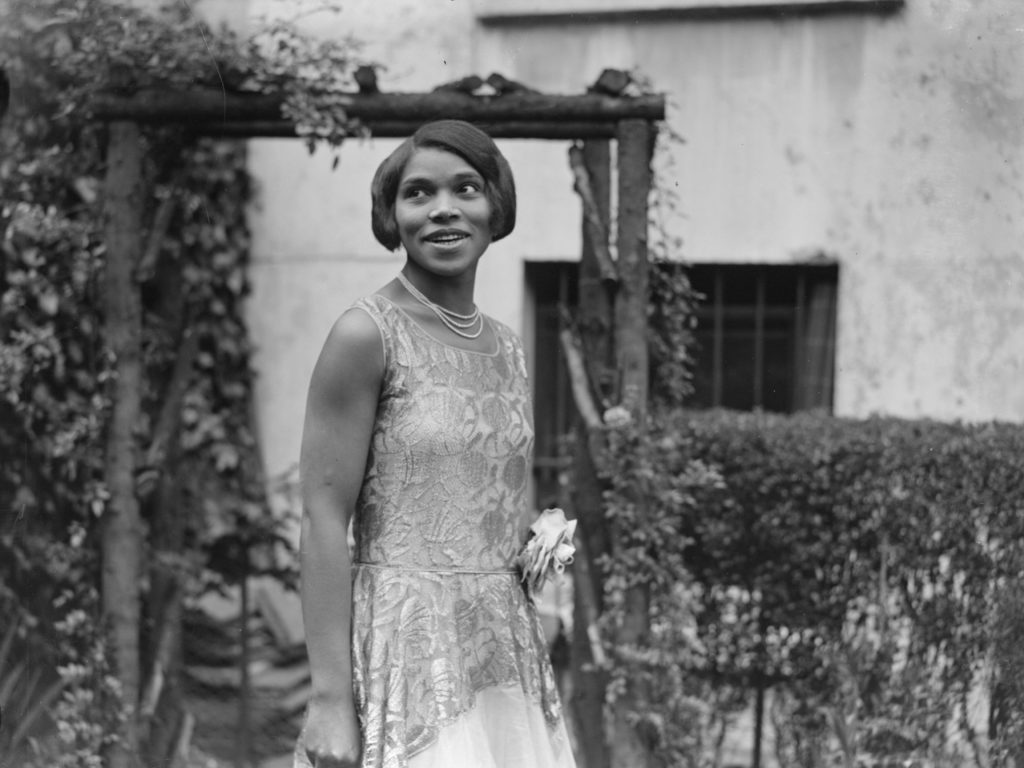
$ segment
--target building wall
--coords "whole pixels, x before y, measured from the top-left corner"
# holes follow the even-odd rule
[[[489,27],[482,33],[480,70],[498,70],[550,92],[577,92],[604,67],[639,68],[671,101],[669,123],[687,142],[675,151],[671,182],[679,184],[685,257],[694,261],[786,263],[823,253],[841,264],[836,412],[857,417],[876,412],[947,419],[1024,419],[1024,278],[1022,182],[1024,167],[1024,6],[1014,0],[969,3],[962,0],[910,0],[895,16],[860,10],[839,14],[794,16],[784,21],[753,15],[716,19],[671,18],[547,27],[541,22]]]
[[[681,15],[548,22],[542,14],[509,24],[479,22],[496,4],[486,0],[346,0],[338,17],[308,19],[309,28],[323,34],[351,33],[368,42],[365,57],[388,65],[380,80],[384,91],[419,91],[468,74],[496,71],[546,92],[580,93],[606,67],[637,69],[670,99],[669,125],[685,139],[658,160],[664,176],[679,192],[681,214],[673,225],[684,240],[684,258],[697,262],[790,263],[824,255],[841,265],[835,411],[853,416],[883,413],[917,417],[1024,420],[1024,205],[1024,46],[1024,6],[1016,0],[912,0],[891,16],[865,8],[830,14],[795,14],[781,21],[761,14]],[[253,208],[255,288],[249,317],[258,350],[260,414],[269,467],[277,472],[297,459],[305,387],[321,342],[334,319],[352,300],[385,282],[401,267],[402,257],[384,252],[370,235],[368,185],[374,169],[395,141],[352,141],[345,145],[336,171],[326,150],[310,157],[297,141],[252,141],[250,163],[261,191]],[[579,250],[579,208],[571,189],[564,142],[502,142],[516,173],[521,203],[517,230],[487,253],[480,272],[479,301],[483,308],[522,331],[526,325],[522,272],[525,259],[575,259]],[[251,0],[249,20],[282,4]],[[685,6],[688,1],[634,2],[620,6]],[[532,9],[554,9],[583,0],[551,0]],[[525,0],[503,7],[531,9]]]

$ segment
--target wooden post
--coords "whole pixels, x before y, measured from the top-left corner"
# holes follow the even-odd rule
[[[638,119],[620,120],[618,131],[618,260],[620,284],[615,303],[615,335],[616,363],[620,378],[618,403],[627,408],[641,425],[646,414],[648,386],[647,308],[649,276],[647,250],[648,200],[652,179],[650,166],[653,147],[653,129],[649,121]]]
[[[109,498],[102,523],[101,553],[102,567],[102,606],[126,713],[118,744],[112,747],[106,763],[110,768],[131,768],[138,764],[137,709],[140,685],[139,642],[143,546],[145,538],[135,491],[136,451],[135,430],[140,420],[143,383],[141,295],[133,273],[142,249],[143,184],[142,179],[142,139],[136,123],[119,121],[110,124],[107,152],[104,219],[106,246],[104,294],[106,342],[115,359],[111,393],[111,416],[106,448],[105,476]]]
[[[579,277],[579,324],[585,359],[588,365],[588,373],[596,391],[595,396],[602,400],[613,399],[615,385],[613,343],[615,285],[611,284],[605,279],[606,269],[601,262],[600,251],[608,252],[610,243],[596,244],[592,241],[599,234],[585,217],[583,227],[583,248]],[[611,188],[612,182],[610,142],[599,140],[583,141],[582,152],[583,163],[588,175],[593,199],[597,213],[604,222],[603,233],[606,238],[610,230],[611,212]]]
[[[601,610],[601,581],[596,558],[607,552],[608,540],[601,483],[591,450],[594,439],[594,424],[578,423],[574,465],[573,507],[581,523],[579,536],[584,539],[580,560],[585,558],[584,569],[576,565],[572,658],[573,680],[571,704],[578,732],[581,757],[586,768],[610,768],[610,759],[604,725],[606,674],[592,666],[595,661],[590,633],[593,620],[586,607],[591,603]],[[583,249],[580,262],[578,320],[587,380],[593,390],[589,394],[600,401],[609,395],[612,380],[612,298],[597,253],[602,246],[607,253],[609,243],[594,243],[592,239],[602,228],[606,237],[610,215],[611,166],[609,141],[584,141],[581,153],[595,207],[605,226],[597,227],[585,219],[583,226]],[[590,595],[581,594],[589,587]]]
[[[618,379],[618,404],[627,409],[641,430],[645,428],[648,394],[648,346],[647,337],[648,275],[647,239],[648,217],[648,197],[652,181],[650,165],[653,148],[654,128],[647,120],[629,119],[618,122],[618,268],[620,280],[615,300],[615,350]],[[620,710],[613,714],[611,749],[613,768],[642,768],[653,764],[652,752]],[[627,646],[641,645],[649,631],[649,588],[639,585],[627,591],[623,621],[616,638],[617,644]],[[632,698],[645,698],[645,692],[637,681]],[[637,497],[634,501],[640,510],[644,500]],[[621,534],[613,532],[617,541]]]

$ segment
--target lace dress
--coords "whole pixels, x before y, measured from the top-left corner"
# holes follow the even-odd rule
[[[363,768],[572,768],[574,763],[543,635],[533,604],[526,597],[512,564],[527,532],[526,488],[533,447],[532,412],[523,352],[518,338],[506,326],[489,319],[498,343],[494,355],[460,350],[436,340],[387,299],[376,294],[354,304],[373,318],[382,335],[386,365],[365,478],[356,511],[352,618],[354,685],[363,734]],[[308,766],[304,755],[296,754],[296,766]]]

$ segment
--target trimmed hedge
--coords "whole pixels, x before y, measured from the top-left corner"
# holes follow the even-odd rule
[[[933,765],[970,758],[989,766],[1024,752],[1024,693],[1018,644],[1006,638],[1024,638],[1024,426],[1004,424],[969,425],[881,418],[859,421],[809,414],[790,416],[712,411],[659,413],[647,438],[623,434],[610,442],[618,474],[609,493],[609,515],[630,518],[638,488],[649,503],[643,527],[661,532],[633,541],[647,548],[649,569],[642,558],[632,557],[631,574],[652,584],[654,611],[665,610],[677,593],[654,564],[682,560],[691,579],[688,593],[699,643],[676,659],[700,680],[736,689],[771,688],[775,719],[788,725],[790,738],[778,746],[787,765],[823,765],[826,752],[850,765],[880,755],[922,759]]]

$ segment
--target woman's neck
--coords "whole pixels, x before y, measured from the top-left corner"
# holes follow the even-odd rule
[[[445,276],[435,274],[421,268],[413,262],[407,260],[402,272],[406,279],[429,300],[450,311],[463,314],[471,313],[474,308],[475,267],[457,275]]]

